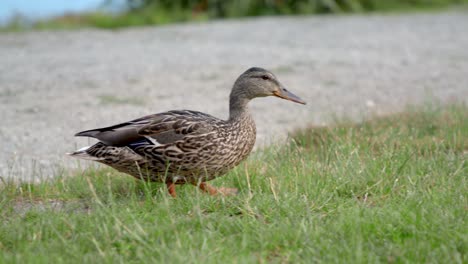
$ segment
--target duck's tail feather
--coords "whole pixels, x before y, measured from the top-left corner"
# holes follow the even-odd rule
[[[79,132],[75,134],[75,136],[90,137],[91,137],[95,138],[98,134],[102,132],[102,130],[100,129],[94,129],[92,130],[88,130]]]
[[[100,142],[97,143],[91,146],[87,146],[70,153],[65,153],[68,155],[79,158],[89,160],[99,161],[103,159],[102,155],[102,151],[106,149],[108,146]]]

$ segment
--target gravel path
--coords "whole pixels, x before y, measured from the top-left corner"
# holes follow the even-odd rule
[[[324,124],[334,115],[346,115],[357,118],[370,114],[378,114],[401,110],[405,105],[436,101],[442,102],[461,101],[468,102],[468,13],[448,12],[439,14],[291,17],[233,20],[199,24],[188,24],[107,31],[89,29],[76,31],[0,34],[0,112],[2,123],[0,127],[0,176],[29,179],[54,176],[59,168],[77,166],[77,161],[63,154],[87,144],[89,140],[72,137],[75,132],[128,120],[147,114],[173,109],[190,109],[203,111],[222,118],[227,117],[227,99],[232,83],[238,75],[250,66],[260,66],[272,70],[287,87],[307,101],[308,105],[304,106],[273,98],[255,100],[250,106],[257,120],[259,145],[283,139],[289,130],[308,124]]]

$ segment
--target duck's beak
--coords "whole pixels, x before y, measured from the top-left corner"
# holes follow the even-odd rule
[[[273,92],[273,95],[280,98],[288,100],[305,105],[307,103],[304,101],[300,98],[287,90],[286,88],[282,87],[278,90]]]

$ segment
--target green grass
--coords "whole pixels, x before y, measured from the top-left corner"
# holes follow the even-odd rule
[[[432,107],[374,119],[358,124],[342,122],[330,127],[314,127],[294,133],[288,144],[260,150],[247,161],[225,176],[212,182],[216,186],[233,186],[241,189],[237,197],[210,197],[189,186],[178,187],[179,198],[171,199],[162,185],[140,182],[109,169],[88,169],[72,177],[65,177],[34,184],[5,182],[0,194],[0,263],[223,263],[316,263],[468,263],[468,237],[467,213],[468,173],[468,107],[463,105],[443,107]]]

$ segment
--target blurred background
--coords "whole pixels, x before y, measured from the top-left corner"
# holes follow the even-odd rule
[[[376,12],[384,12],[397,11],[401,12],[429,10],[433,10],[467,4],[468,0],[225,0],[90,0],[69,1],[61,0],[44,0],[40,1],[28,0],[2,0],[0,4],[0,22],[5,30],[17,30],[27,28],[45,29],[56,28],[70,28],[88,26],[103,28],[117,28],[131,26],[161,24],[185,21],[202,21],[210,19],[217,19],[239,17],[273,15],[349,13]]]

